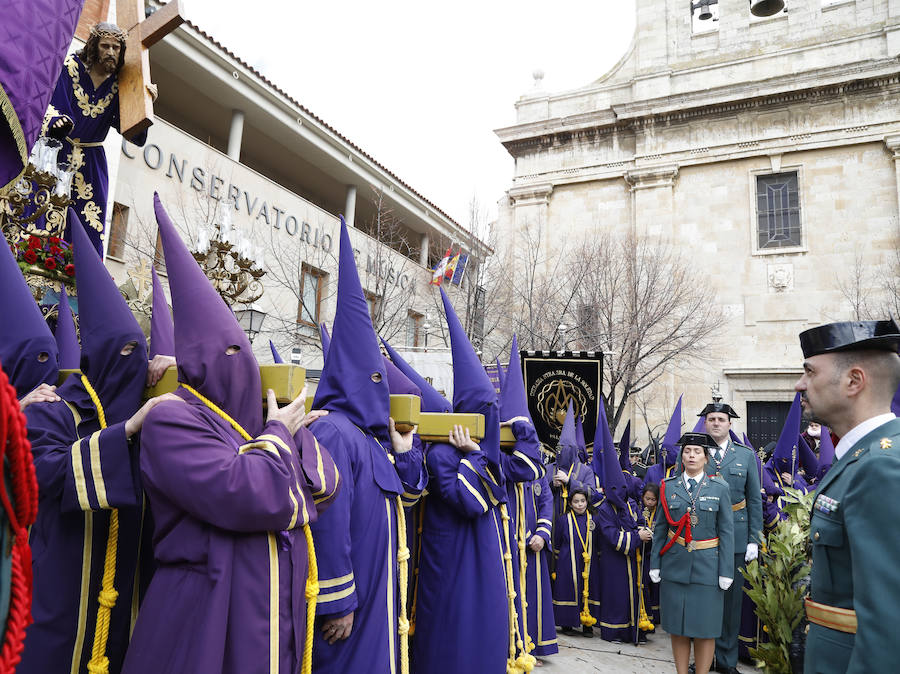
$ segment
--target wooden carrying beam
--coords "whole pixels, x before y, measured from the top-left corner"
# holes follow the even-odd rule
[[[391,395],[390,413],[399,431],[405,432],[418,425],[418,434],[425,442],[446,441],[454,425],[458,424],[468,428],[472,438],[479,442],[484,436],[485,424],[484,415],[465,413],[425,413],[420,411],[421,400],[416,395]],[[267,389],[272,388],[279,404],[286,404],[294,400],[301,392],[305,384],[305,368],[290,364],[260,364],[260,371],[264,404]],[[173,392],[178,388],[177,367],[170,367],[156,385],[145,390],[144,398],[149,398]],[[502,427],[501,432],[501,445],[509,447],[516,443],[510,427]],[[60,370],[58,383],[62,384],[71,374],[81,374],[78,370],[65,370]],[[307,409],[312,409],[313,396],[308,396],[306,403]]]

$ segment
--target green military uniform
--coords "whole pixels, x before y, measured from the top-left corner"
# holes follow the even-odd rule
[[[871,674],[895,671],[896,657],[893,648],[896,631],[895,621],[900,600],[900,538],[895,530],[900,517],[900,502],[893,493],[900,484],[900,419],[894,419],[868,433],[835,462],[820,484],[811,514],[810,531],[812,542],[811,601],[807,609],[811,621],[807,640],[804,670],[806,674]],[[817,617],[834,626],[829,627],[813,622]]]
[[[730,439],[716,472],[728,484],[734,517],[734,557],[735,581],[725,594],[724,618],[721,637],[717,638],[715,649],[716,664],[720,666],[736,667],[738,659],[738,640],[740,628],[743,593],[743,579],[739,571],[745,564],[746,547],[750,543],[761,544],[762,524],[762,504],[759,473],[755,453],[749,448]],[[712,459],[706,468],[711,472],[717,467]]]
[[[734,525],[728,484],[721,477],[703,476],[695,489],[694,499],[690,494],[681,475],[663,480],[665,502],[671,519],[676,522],[695,504],[698,524],[692,526],[693,546],[684,544],[683,535],[673,543],[662,556],[660,552],[677,530],[669,524],[661,502],[653,531],[653,542],[650,560],[650,569],[659,569],[661,577],[660,606],[662,628],[671,634],[697,638],[715,638],[721,633],[725,592],[719,588],[719,577],[734,578]],[[717,545],[710,544],[716,538]]]

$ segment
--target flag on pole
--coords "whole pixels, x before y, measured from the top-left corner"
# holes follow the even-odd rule
[[[455,272],[455,270],[461,254],[461,249],[459,249],[456,255],[452,256],[448,262],[446,266],[444,275],[444,279],[451,282]]]
[[[450,282],[455,285],[460,285],[463,275],[464,275],[469,254],[459,254],[454,273]]]
[[[445,271],[452,252],[449,246],[444,256],[436,265],[433,270],[433,275],[430,284],[440,286],[444,277]]]

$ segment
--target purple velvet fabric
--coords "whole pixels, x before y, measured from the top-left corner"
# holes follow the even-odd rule
[[[331,338],[326,325],[324,322],[319,324],[320,340],[322,350],[323,354],[323,360],[327,357],[327,353],[331,342]]]
[[[802,411],[800,403],[800,395],[798,391],[795,396],[772,455],[771,461],[778,473],[789,473],[795,476],[799,463],[799,440]]]
[[[284,362],[272,341],[269,339],[269,344],[271,353],[273,358],[273,362],[276,364],[281,364]]]
[[[66,53],[72,41],[76,25],[84,4],[84,0],[5,0],[0,6],[0,93],[8,99],[8,116],[0,112],[0,190],[23,171],[32,147],[40,132],[43,118],[61,70]]]

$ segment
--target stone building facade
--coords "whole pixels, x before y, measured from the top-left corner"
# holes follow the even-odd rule
[[[689,0],[636,0],[636,30],[630,49],[610,72],[585,87],[561,93],[530,92],[516,103],[517,123],[496,133],[515,160],[515,174],[500,211],[497,227],[510,234],[539,221],[553,240],[570,240],[610,228],[665,238],[684,248],[703,270],[726,316],[713,340],[711,361],[700,369],[675,370],[658,382],[648,411],[650,427],[664,420],[683,391],[687,425],[717,387],[743,418],[738,424],[758,445],[778,431],[803,362],[796,334],[824,321],[854,318],[845,290],[855,269],[865,274],[900,273],[885,267],[898,245],[898,191],[900,187],[900,3],[896,0],[786,0],[786,11],[767,18],[752,17],[746,0],[718,0],[713,19],[701,23],[692,13]],[[629,416],[643,429],[643,421],[633,409]]]

